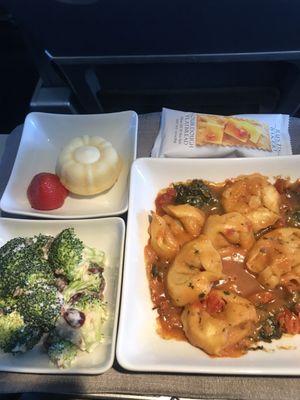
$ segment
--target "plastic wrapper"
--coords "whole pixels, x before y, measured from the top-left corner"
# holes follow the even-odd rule
[[[163,108],[160,129],[151,153],[152,157],[175,157],[190,158],[223,157],[251,157],[274,156],[288,155],[292,154],[289,132],[289,116],[281,114],[247,114],[231,116],[223,116],[179,111]]]

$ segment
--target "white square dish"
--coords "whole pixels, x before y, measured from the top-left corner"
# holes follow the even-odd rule
[[[104,294],[104,299],[108,304],[108,319],[103,326],[104,341],[100,344],[90,353],[81,353],[70,369],[59,369],[51,364],[41,342],[31,350],[21,355],[14,356],[0,351],[0,371],[31,373],[64,374],[99,374],[104,372],[112,366],[114,358],[119,305],[125,230],[125,225],[123,219],[116,217],[102,219],[53,221],[45,220],[23,220],[0,218],[0,247],[13,237],[24,236],[32,236],[39,233],[55,235],[65,228],[73,227],[77,235],[86,245],[103,250],[106,256],[104,275],[106,283]]]
[[[220,182],[239,175],[259,172],[270,177],[281,176],[295,179],[300,177],[300,155],[274,158],[221,159],[139,159],[135,161],[132,167],[125,257],[121,309],[117,345],[117,359],[121,366],[126,369],[136,371],[152,371],[186,373],[233,374],[278,375],[300,375],[300,360],[299,356],[300,342],[300,335],[292,337],[286,336],[279,340],[273,342],[268,346],[268,351],[250,351],[244,356],[237,358],[213,358],[186,342],[173,340],[163,340],[156,332],[156,311],[152,310],[152,306],[144,259],[144,249],[149,239],[148,230],[149,223],[148,218],[150,211],[154,209],[154,201],[159,191],[173,182],[196,178]],[[284,345],[290,350],[283,350]]]
[[[19,149],[11,175],[1,200],[0,206],[2,210],[9,213],[48,218],[66,219],[71,218],[88,218],[113,215],[119,215],[127,211],[128,205],[128,182],[130,166],[136,156],[138,116],[132,110],[118,113],[87,115],[68,115],[41,113],[31,113],[26,117]],[[40,172],[48,172],[55,173],[56,161],[61,150],[72,138],[83,135],[100,136],[111,142],[120,155],[123,165],[120,176],[115,184],[110,190],[92,197],[75,196],[69,195],[61,208],[49,211],[43,211],[32,209],[27,198],[27,189],[33,177]]]

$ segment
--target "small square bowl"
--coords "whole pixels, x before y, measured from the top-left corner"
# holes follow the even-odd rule
[[[102,216],[119,215],[127,211],[128,205],[128,181],[130,167],[136,156],[138,116],[134,111],[125,111],[120,113],[85,115],[70,115],[39,113],[31,113],[26,116],[21,140],[17,155],[11,175],[1,200],[0,205],[1,209],[7,213],[47,218],[66,219],[102,217]],[[100,136],[111,142],[121,157],[123,165],[119,178],[113,187],[109,190],[94,196],[68,196],[61,208],[49,211],[36,210],[31,207],[27,197],[27,189],[33,177],[40,172],[49,172],[54,173],[58,156],[63,147],[73,138],[81,135]]]
[[[59,369],[51,364],[41,342],[31,350],[23,354],[14,356],[0,351],[0,371],[31,373],[64,374],[100,374],[106,371],[113,365],[117,327],[122,269],[125,228],[124,221],[118,217],[84,220],[62,220],[58,221],[13,219],[0,218],[0,247],[9,240],[17,236],[29,237],[40,233],[52,235],[56,235],[65,228],[72,227],[84,244],[104,251],[106,256],[104,271],[104,276],[106,283],[103,300],[107,302],[108,318],[103,327],[104,340],[90,353],[81,353],[69,369]]]

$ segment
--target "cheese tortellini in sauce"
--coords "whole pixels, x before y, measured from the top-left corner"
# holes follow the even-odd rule
[[[205,296],[210,290],[214,282],[222,278],[222,265],[220,256],[206,235],[200,235],[199,237],[187,243],[183,246],[170,267],[167,277],[167,286],[168,292],[172,299],[174,304],[178,306],[183,306],[193,302],[197,299],[199,295]]]
[[[259,174],[254,174],[252,175],[239,177],[232,182],[228,183],[222,194],[222,204],[226,212],[238,212],[246,216],[251,221],[254,232],[256,232],[269,226],[274,224],[279,218],[280,195],[274,186],[268,182],[267,178]]]
[[[250,301],[232,293],[225,293],[221,290],[212,290],[208,296],[215,298],[214,303],[218,302],[219,306],[211,310],[206,307],[205,302],[196,302],[185,307],[181,317],[183,324],[183,328],[186,335],[191,344],[202,349],[209,354],[219,356],[226,355],[226,349],[229,349],[250,334],[257,320],[257,316],[255,308]]]
[[[289,180],[279,179],[278,185],[270,183],[267,177],[255,173],[226,181],[220,184],[193,180],[177,184],[162,191],[157,200],[157,212],[152,213],[149,229],[149,243],[156,256],[150,277],[151,294],[156,293],[154,304],[163,323],[169,327],[167,338],[172,328],[180,329],[191,344],[214,356],[235,356],[243,354],[249,347],[259,340],[269,341],[279,338],[283,333],[300,334],[300,180],[291,184]],[[180,196],[176,197],[176,187],[180,188]]]
[[[256,274],[260,283],[269,288],[274,288],[281,283],[289,284],[290,281],[295,284],[300,290],[300,229],[294,228],[278,228],[262,236],[255,244],[248,254],[246,263],[247,267],[252,273]]]

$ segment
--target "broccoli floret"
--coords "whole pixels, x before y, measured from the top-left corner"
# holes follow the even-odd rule
[[[35,257],[41,258],[48,259],[48,252],[53,240],[54,240],[54,237],[47,235],[40,234],[31,238],[31,245],[30,245],[32,252],[37,256]]]
[[[60,314],[62,303],[61,296],[56,287],[43,283],[39,283],[29,287],[18,297],[17,308],[20,313],[23,317],[25,322],[33,326],[35,326],[46,332],[54,328],[56,322]]]
[[[48,257],[49,261],[52,265],[56,273],[66,276],[69,281],[73,280],[76,273],[76,269],[82,260],[83,256],[83,252],[84,246],[82,242],[76,235],[73,228],[69,228],[64,230],[59,234],[56,237],[53,241],[50,247]]]
[[[12,335],[13,335],[25,326],[25,325],[24,321],[22,317],[17,311],[13,311],[13,312],[8,314],[4,314],[0,316],[0,347],[3,351],[4,350],[9,346]]]
[[[40,234],[31,238],[23,238],[21,237],[10,240],[5,245],[0,248],[0,270],[4,268],[8,265],[14,264],[17,267],[21,263],[29,259],[37,262],[41,260],[47,259],[47,254],[48,248],[53,239],[52,237]]]
[[[104,268],[103,267],[105,259],[105,254],[103,251],[92,248],[85,246],[83,250],[83,258],[81,263],[76,269],[74,276],[74,280],[64,289],[63,293],[65,301],[68,302],[75,294],[83,292],[91,292],[101,298],[105,285],[105,281],[103,275]]]
[[[3,347],[4,352],[10,352],[14,354],[23,353],[27,351],[32,349],[40,340],[42,336],[43,332],[39,328],[28,325],[25,326],[16,331],[12,334],[10,339],[4,349]]]
[[[28,269],[25,284],[25,286],[21,286],[21,288],[25,288],[30,287],[36,284],[43,283],[50,285],[54,285],[55,281],[55,279],[51,266],[46,262],[41,263],[37,264],[32,263],[30,268]]]
[[[20,292],[21,289],[38,280],[42,280],[50,284],[54,282],[54,276],[51,268],[45,258],[45,248],[52,237],[40,235],[29,239],[19,238],[12,239],[0,248],[0,294],[2,297],[13,296],[17,296]]]
[[[28,253],[23,256],[22,262],[19,258],[17,262],[13,257],[3,268],[0,273],[0,292],[3,297],[12,296],[16,297],[22,293],[22,290],[31,285],[38,282],[44,282],[50,284],[54,283],[55,278],[52,269],[46,260],[30,258]]]
[[[0,316],[0,347],[4,352],[17,353],[23,353],[31,349],[38,343],[42,336],[42,332],[40,329],[26,325],[23,318],[19,312],[14,311],[8,314],[4,314]]]
[[[51,333],[47,339],[47,343],[46,343],[48,355],[52,363],[59,368],[66,368],[70,367],[72,363],[75,359],[77,355],[78,351],[78,347],[68,340],[59,337],[58,335]]]
[[[67,340],[61,339],[57,342],[51,345],[48,350],[48,355],[50,359],[51,362],[59,368],[66,368],[70,367],[72,363],[75,359],[77,355],[78,351],[78,348],[71,342]]]
[[[27,239],[20,237],[9,240],[7,243],[5,243],[0,249],[0,270],[8,257],[9,258],[13,255],[15,255],[25,249],[28,245]]]
[[[7,289],[7,281],[6,283],[7,276],[14,275],[19,271],[19,267],[30,259],[28,256],[29,250],[28,252],[29,247],[28,243],[25,239],[21,238],[17,238],[11,240],[1,247],[0,252],[0,291],[4,296]]]
[[[73,306],[66,310],[63,316],[59,320],[56,327],[57,334],[62,337],[69,340],[81,349],[81,350],[90,352],[97,343],[101,342],[103,337],[102,330],[103,324],[107,317],[106,305],[99,299],[91,295],[87,294],[82,296],[71,305]]]

